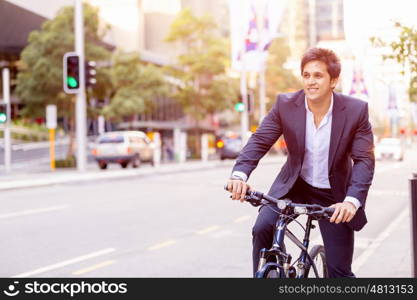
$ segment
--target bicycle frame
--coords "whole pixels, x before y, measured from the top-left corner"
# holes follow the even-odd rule
[[[311,266],[312,266],[316,277],[318,277],[318,272],[315,264],[308,253],[310,231],[316,227],[311,223],[314,219],[313,217],[309,216],[306,223],[306,229],[303,241],[302,243],[287,227],[289,223],[291,223],[292,219],[288,218],[287,209],[284,213],[279,215],[274,231],[273,246],[269,249],[263,248],[260,253],[260,258],[257,273],[256,271],[255,278],[264,277],[263,275],[271,269],[276,268],[279,272],[279,277],[284,278],[292,277],[299,278],[304,278],[305,274],[305,267],[307,259],[310,261]],[[286,253],[285,249],[283,249],[284,241],[285,235],[301,250],[297,265],[297,271],[291,265],[292,256]],[[278,258],[278,262],[266,262],[269,257],[274,255]]]

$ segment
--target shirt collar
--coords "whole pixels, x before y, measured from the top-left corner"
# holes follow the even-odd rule
[[[331,95],[331,103],[328,111],[325,116],[326,116],[332,113],[333,105],[333,92]],[[307,98],[305,96],[305,107],[307,112],[312,113],[308,106],[307,102]]]

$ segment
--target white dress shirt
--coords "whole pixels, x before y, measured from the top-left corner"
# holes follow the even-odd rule
[[[305,99],[306,117],[305,144],[305,150],[303,163],[300,175],[305,182],[314,187],[326,189],[330,189],[330,184],[328,176],[328,164],[332,119],[333,97],[332,95],[330,107],[328,111],[321,121],[317,128],[316,127],[314,121],[314,115],[310,110],[307,103],[307,99]]]
[[[306,115],[306,126],[305,147],[305,151],[303,163],[300,175],[305,182],[314,187],[329,189],[331,188],[328,175],[328,164],[330,141],[332,122],[333,94],[332,94],[330,107],[328,111],[321,121],[317,129],[314,123],[314,115],[310,110],[307,103],[307,99],[305,99]],[[351,202],[358,209],[361,205],[359,200],[351,196],[347,196],[344,201]],[[247,181],[248,177],[244,172],[238,171],[234,171],[232,176],[240,177],[242,180]]]
[[[328,165],[330,142],[332,122],[333,94],[331,95],[331,103],[328,111],[316,128],[314,121],[314,116],[308,106],[307,99],[305,99],[306,117],[305,153],[302,167],[300,175],[305,182],[314,187],[327,189],[331,188],[328,175],[329,174]],[[347,196],[344,201],[351,202],[358,209],[361,205],[359,200],[351,196]]]

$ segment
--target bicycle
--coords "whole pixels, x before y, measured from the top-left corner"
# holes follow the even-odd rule
[[[302,204],[294,203],[289,199],[278,199],[255,190],[251,190],[246,193],[245,200],[255,207],[267,204],[275,204],[280,211],[276,211],[279,215],[275,226],[272,247],[269,249],[264,248],[260,250],[260,258],[258,268],[254,278],[306,278],[313,274],[317,278],[324,278],[328,277],[328,272],[326,262],[325,250],[323,245],[315,245],[308,251],[309,246],[311,229],[314,229],[313,220],[329,219],[334,212],[334,208],[325,207],[315,204]],[[292,257],[287,251],[283,240],[286,235],[301,251],[299,257],[295,262],[291,264]],[[293,220],[302,227],[305,233],[302,243],[287,227]],[[308,216],[305,227],[294,218],[304,214]],[[276,262],[267,261],[269,258],[275,256]],[[273,209],[270,205],[267,208]],[[224,188],[227,190],[227,184]]]

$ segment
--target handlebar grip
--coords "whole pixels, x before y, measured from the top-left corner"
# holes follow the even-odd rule
[[[334,213],[335,209],[333,208],[327,207],[329,208],[324,209],[326,210],[324,211],[330,215],[332,215]]]

